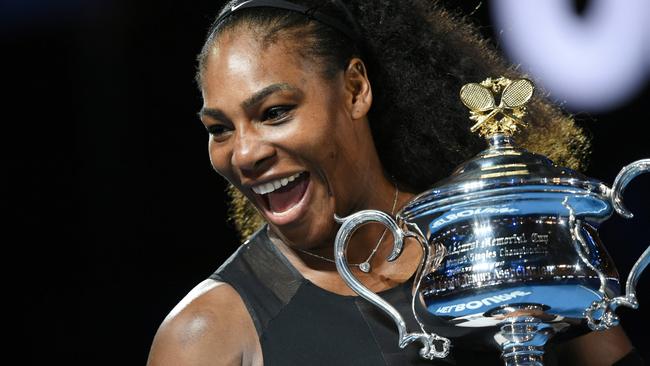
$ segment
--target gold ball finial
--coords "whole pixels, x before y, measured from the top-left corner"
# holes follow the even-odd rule
[[[532,96],[534,89],[533,83],[529,80],[524,78],[512,80],[502,77],[497,78],[489,78],[479,83],[467,83],[460,89],[460,97],[464,105],[470,109],[470,119],[476,123],[470,128],[472,132],[478,131],[480,136],[487,137],[497,134],[511,136],[517,132],[518,126],[526,126],[522,119],[526,114],[526,105]],[[500,103],[496,105],[495,96],[501,95]]]

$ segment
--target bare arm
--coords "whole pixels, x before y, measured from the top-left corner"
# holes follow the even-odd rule
[[[206,280],[197,286],[171,311],[158,330],[151,348],[147,366],[221,366],[261,364],[261,354],[254,325],[243,302],[237,292],[229,285],[210,280]]]
[[[634,348],[622,328],[619,326],[606,331],[596,332],[591,332],[585,335],[572,340],[558,347],[560,365],[569,365],[610,366],[622,358]]]

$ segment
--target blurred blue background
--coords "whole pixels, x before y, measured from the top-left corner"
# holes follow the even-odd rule
[[[211,170],[206,149],[207,136],[196,116],[202,102],[193,81],[195,60],[205,33],[221,2],[204,1],[46,0],[0,1],[0,31],[3,96],[3,206],[11,219],[4,230],[5,262],[17,262],[17,269],[10,273],[6,295],[18,310],[9,317],[19,322],[16,346],[9,349],[19,355],[20,364],[62,363],[69,364],[144,364],[153,335],[165,315],[188,290],[211,273],[238,246],[233,229],[225,223],[224,182]],[[650,156],[647,128],[650,97],[648,51],[633,53],[645,61],[629,63],[642,65],[625,95],[589,107],[550,81],[553,70],[526,63],[527,57],[514,51],[505,35],[515,27],[501,19],[513,15],[506,10],[498,13],[496,2],[446,0],[445,4],[452,10],[468,15],[484,34],[545,87],[550,96],[570,112],[593,137],[593,156],[586,174],[610,185],[620,169],[627,163]],[[631,221],[614,216],[600,228],[601,238],[618,265],[621,276],[626,276],[635,259],[650,242],[649,175],[633,180],[625,194],[626,205],[637,215]],[[650,274],[646,273],[639,282],[640,311],[621,310],[622,324],[646,360],[650,360],[645,329],[650,323]],[[568,25],[590,18],[590,8],[595,2],[569,0]],[[546,48],[544,52],[562,59],[569,54]],[[609,63],[599,64],[602,75],[615,71]],[[606,100],[608,85],[603,85],[597,96]],[[542,32],[561,27],[550,20]],[[618,54],[605,48],[604,54],[615,60]],[[591,33],[582,28],[578,32],[588,37]],[[585,57],[585,68],[593,62]]]

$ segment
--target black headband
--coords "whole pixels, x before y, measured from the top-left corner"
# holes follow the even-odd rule
[[[212,34],[225,18],[240,10],[249,8],[264,7],[283,9],[296,12],[303,14],[309,18],[329,26],[339,31],[347,36],[354,41],[360,41],[360,35],[355,31],[343,23],[332,17],[325,15],[318,11],[318,6],[308,7],[281,0],[247,0],[231,7],[215,20],[211,27],[209,34]],[[349,13],[346,8],[346,13]]]

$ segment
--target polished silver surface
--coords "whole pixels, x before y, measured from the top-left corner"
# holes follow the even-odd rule
[[[538,311],[544,310],[540,305],[519,305],[501,309],[498,313],[502,314],[505,318],[500,324],[500,330],[498,334],[502,339],[499,343],[502,351],[502,357],[506,366],[527,365],[532,365],[539,366],[543,365],[544,347],[549,339],[554,335],[555,331],[553,327],[534,316],[528,315],[511,315],[519,312]]]
[[[632,218],[633,214],[623,206],[622,195],[628,183],[637,176],[643,173],[650,171],[650,159],[642,159],[626,166],[621,170],[615,179],[611,190],[609,190],[609,195],[615,209],[620,215],[626,218]]]
[[[598,331],[608,329],[619,324],[619,320],[615,312],[616,308],[620,306],[624,306],[636,309],[639,305],[636,296],[636,286],[640,275],[647,267],[650,262],[650,245],[643,253],[635,263],[630,271],[626,282],[625,295],[612,298],[604,297],[598,301],[594,301],[587,309],[585,313],[590,329]],[[642,159],[626,166],[619,172],[608,195],[617,213],[626,218],[632,218],[633,214],[623,206],[622,194],[628,184],[632,179],[640,174],[650,171],[650,159]]]
[[[351,272],[346,255],[349,239],[358,228],[364,224],[371,222],[383,223],[392,233],[394,238],[393,250],[387,260],[392,261],[400,256],[404,243],[404,238],[409,237],[422,238],[416,234],[409,231],[404,232],[390,216],[384,212],[373,210],[364,210],[344,218],[335,217],[336,221],[343,224],[337,233],[335,244],[335,260],[337,269],[345,281],[355,292],[381,309],[395,322],[399,336],[398,343],[401,349],[415,341],[419,341],[423,346],[420,350],[420,354],[424,359],[443,358],[449,354],[450,342],[447,338],[441,337],[434,333],[426,332],[421,322],[416,318],[420,327],[420,332],[408,332],[405,321],[396,309],[386,301],[363,285]],[[413,294],[417,294],[423,269],[429,268],[426,262],[430,263],[434,256],[430,255],[428,246],[423,241],[418,240],[424,252],[416,277]],[[413,309],[417,296],[413,296],[412,305]]]
[[[599,181],[586,177],[580,173],[570,169],[557,166],[549,159],[541,155],[532,153],[516,147],[513,137],[502,135],[495,135],[488,138],[489,148],[457,167],[450,177],[443,180],[430,189],[416,196],[399,214],[408,221],[425,214],[430,210],[437,210],[446,206],[509,192],[518,192],[534,190],[548,192],[566,192],[570,194],[589,193],[603,200],[609,195],[609,188]],[[611,212],[602,212],[601,221],[610,216]]]
[[[424,344],[422,352],[426,358],[443,357],[449,352],[449,341],[443,342],[444,348],[438,350],[431,339],[447,339],[478,347],[492,346],[501,349],[505,365],[542,365],[544,346],[551,337],[559,341],[595,330],[607,329],[619,323],[614,312],[618,306],[637,307],[635,289],[638,278],[650,261],[650,249],[646,249],[627,279],[625,294],[620,296],[619,274],[598,235],[598,226],[615,212],[629,218],[631,214],[623,205],[622,194],[628,183],[639,174],[650,171],[650,159],[644,159],[626,166],[617,177],[612,188],[570,169],[559,167],[545,157],[517,148],[512,137],[496,134],[488,138],[489,147],[474,158],[460,165],[451,176],[413,199],[397,214],[396,219],[378,211],[361,211],[338,221],[343,224],[336,238],[335,251],[337,269],[352,289],[387,313],[398,326],[400,348],[417,339]],[[345,256],[348,240],[357,227],[371,221],[385,224],[396,238],[390,261],[400,256],[406,236],[416,238],[425,254],[415,279],[411,309],[420,326],[420,332],[409,333],[401,316],[387,303],[363,286],[349,270]],[[426,308],[425,314],[416,312],[416,305]],[[435,324],[427,332],[425,324]]]

